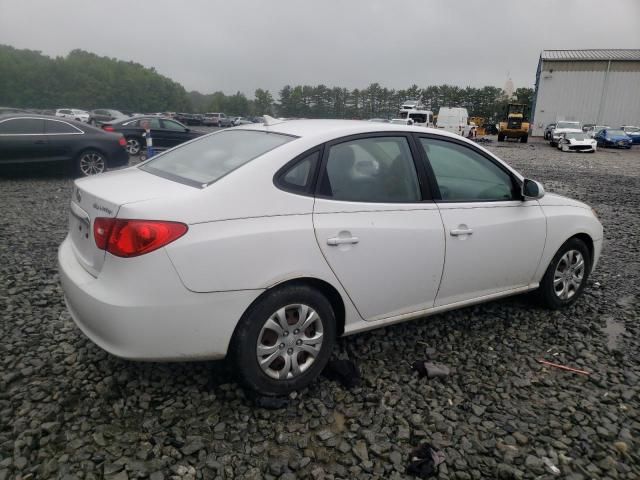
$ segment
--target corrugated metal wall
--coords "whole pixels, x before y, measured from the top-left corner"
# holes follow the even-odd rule
[[[599,123],[617,127],[625,124],[640,125],[640,62],[612,62],[607,75],[608,61],[579,62],[543,61],[533,119],[533,136],[542,136],[546,125],[554,122],[558,119],[577,120],[583,123]]]

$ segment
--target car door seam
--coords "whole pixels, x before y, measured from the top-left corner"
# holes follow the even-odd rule
[[[434,308],[441,288],[444,276],[446,266],[447,250],[447,241],[446,228],[442,214],[438,202],[434,202],[438,211],[441,221],[442,227],[443,241],[444,247],[442,267],[440,278],[434,299],[433,303],[432,308]]]
[[[325,253],[320,245],[320,241],[318,237],[318,232],[316,228],[315,219],[316,212],[315,211],[317,198],[316,200],[315,196],[313,200],[312,213],[312,225],[315,241],[316,239],[316,244],[329,269],[330,269],[336,279],[349,299],[354,308],[362,320],[366,321],[366,320],[358,308],[357,304],[356,304],[334,269],[331,264],[326,257]]]

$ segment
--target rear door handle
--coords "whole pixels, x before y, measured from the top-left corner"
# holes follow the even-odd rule
[[[331,246],[336,246],[346,244],[355,244],[359,243],[359,238],[354,236],[352,237],[335,237],[327,239],[327,244]]]
[[[456,229],[452,229],[449,233],[453,236],[470,235],[473,234],[473,230],[469,228],[458,228]]]
[[[33,143],[35,144],[44,144],[47,142],[44,140],[38,140]]]

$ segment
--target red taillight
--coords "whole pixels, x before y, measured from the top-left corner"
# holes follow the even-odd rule
[[[94,220],[94,237],[97,247],[119,257],[134,257],[148,253],[164,246],[184,235],[188,229],[187,225],[179,222],[119,219],[99,217]]]
[[[115,131],[114,127],[110,125],[104,125],[102,126],[103,130],[112,132]]]
[[[119,141],[119,145],[126,147],[127,143],[126,139],[122,136],[121,135],[118,141]]]

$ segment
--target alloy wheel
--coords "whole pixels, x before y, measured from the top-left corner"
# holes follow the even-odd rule
[[[263,325],[259,335],[256,347],[256,355],[258,363],[263,372],[271,378],[279,380],[295,378],[304,373],[313,364],[320,353],[324,338],[323,325],[320,317],[314,309],[305,304],[293,304],[281,308],[271,315]]]
[[[140,151],[141,148],[140,143],[137,139],[133,138],[129,138],[128,140],[127,138],[127,144],[126,148],[127,152],[131,155],[137,155]]]
[[[84,176],[88,176],[97,174],[105,172],[106,166],[104,158],[101,154],[94,152],[89,152],[84,154],[80,157],[79,166],[80,171]]]
[[[555,270],[553,284],[555,294],[562,300],[568,300],[574,296],[578,291],[584,279],[585,269],[585,262],[582,254],[577,250],[568,250],[560,259]]]

